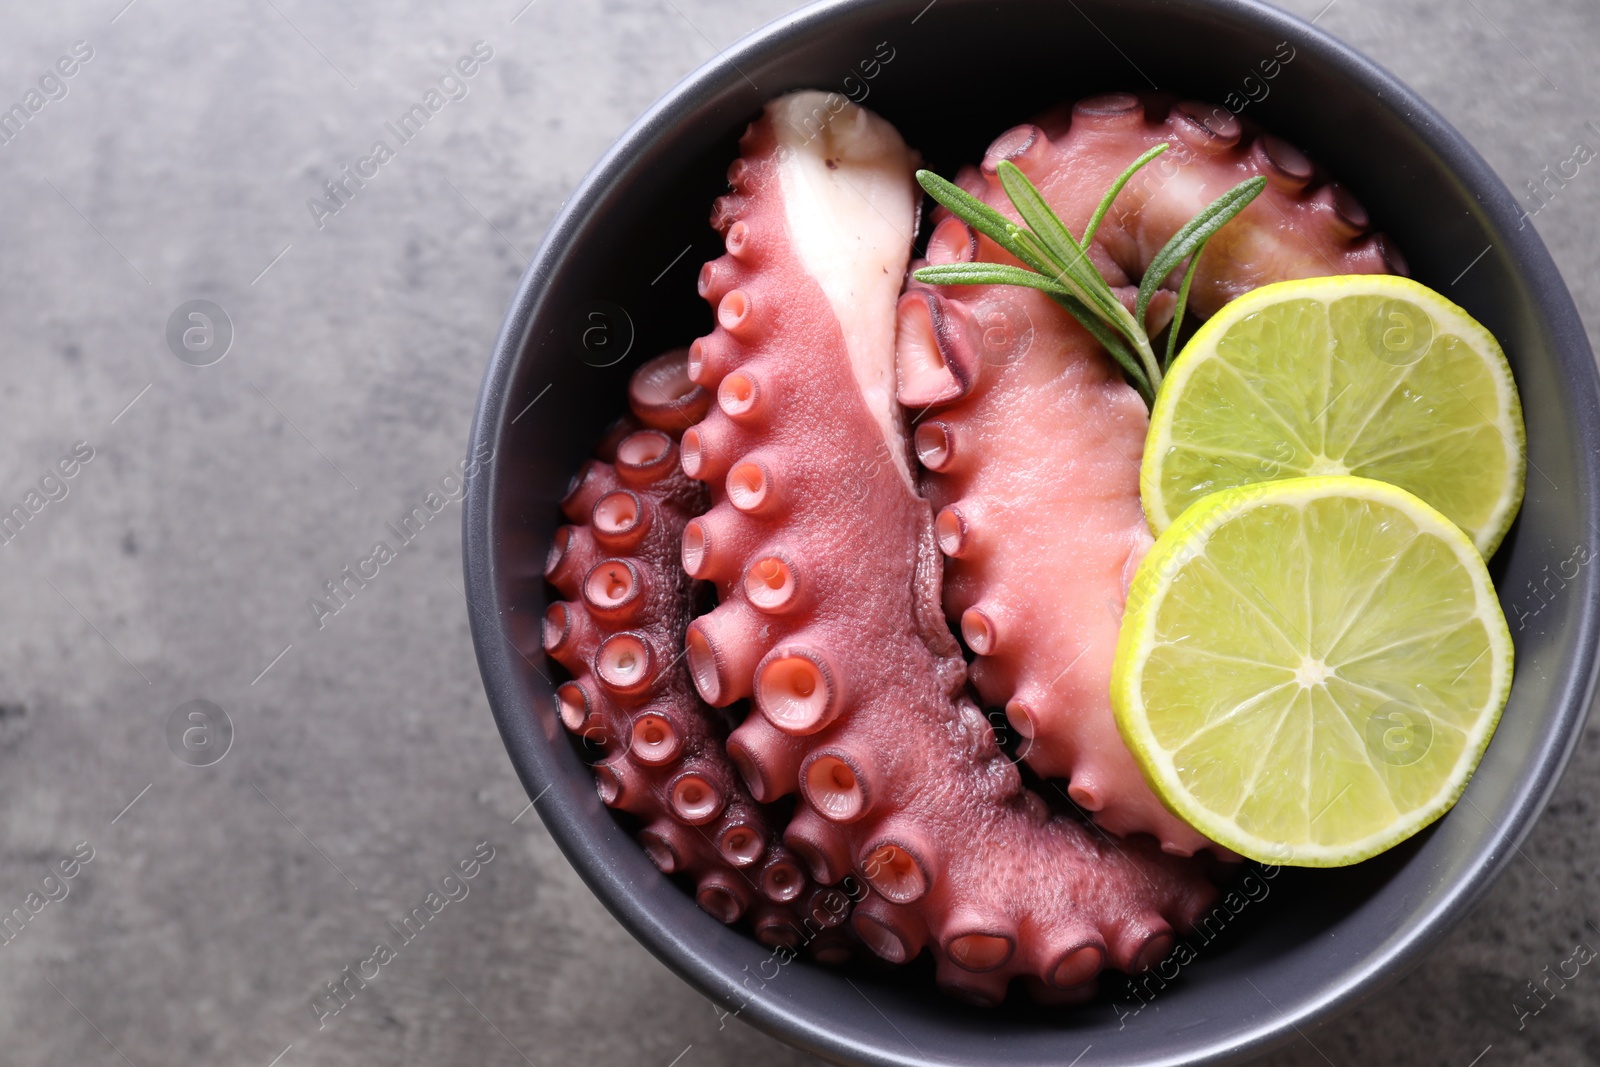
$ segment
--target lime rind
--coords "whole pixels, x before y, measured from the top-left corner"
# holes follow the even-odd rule
[[[1111,697],[1119,731],[1155,792],[1170,809],[1216,842],[1261,862],[1318,867],[1349,865],[1387,850],[1435,821],[1455,804],[1484,753],[1509,695],[1515,657],[1511,636],[1477,547],[1442,513],[1406,490],[1370,479],[1330,476],[1261,482],[1217,492],[1188,508],[1147,554],[1131,586],[1114,665]],[[1162,607],[1176,585],[1204,572],[1215,546],[1225,558],[1230,529],[1264,507],[1305,511],[1314,501],[1354,500],[1354,511],[1388,509],[1406,517],[1433,561],[1407,560],[1408,572],[1452,575],[1450,597],[1471,600],[1470,609],[1445,614],[1437,630],[1384,645],[1374,636],[1352,663],[1389,655],[1400,659],[1386,675],[1374,662],[1347,679],[1339,663],[1325,685],[1302,686],[1282,660],[1296,645],[1295,635],[1259,646],[1213,653],[1179,632],[1159,633]],[[1393,690],[1402,681],[1404,705],[1423,710],[1431,741],[1416,763],[1388,763],[1358,743],[1377,712],[1393,703],[1395,693],[1374,688],[1375,678]],[[1381,616],[1382,600],[1420,595],[1415,587],[1395,592],[1396,577],[1366,573],[1367,602],[1341,604],[1346,623]],[[1452,679],[1410,679],[1420,663],[1459,662],[1472,649],[1470,629],[1484,650]],[[1308,606],[1299,615],[1317,617],[1315,597],[1333,591],[1339,578],[1313,573],[1337,568],[1302,566]],[[1306,760],[1300,794],[1293,775],[1263,773],[1275,752]],[[1332,818],[1328,825],[1361,823],[1357,832],[1333,841],[1312,841],[1308,823]],[[1178,695],[1152,708],[1144,703],[1145,679]],[[1296,611],[1286,605],[1281,628],[1294,630]],[[1378,522],[1373,537],[1394,536],[1393,523]],[[1226,616],[1211,620],[1205,640],[1224,626]],[[1272,715],[1291,703],[1303,713]],[[1307,542],[1307,563],[1315,564],[1316,551]],[[1182,774],[1176,756],[1188,749]],[[1235,806],[1219,813],[1219,800]],[[1259,635],[1259,618],[1248,624]]]
[[[1526,438],[1520,401],[1507,359],[1493,335],[1452,302],[1410,279],[1385,275],[1351,275],[1274,283],[1239,297],[1201,326],[1172,364],[1155,402],[1141,469],[1141,496],[1151,528],[1160,535],[1186,506],[1216,489],[1302,475],[1351,474],[1392,482],[1424,498],[1464,528],[1484,558],[1492,556],[1521,506],[1526,475]],[[1428,321],[1415,323],[1427,342],[1410,363],[1380,365],[1353,342],[1352,331],[1371,328],[1347,309],[1376,306],[1424,312]],[[1351,444],[1375,426],[1391,426],[1398,440],[1381,454],[1351,456]],[[1251,351],[1271,358],[1246,375]],[[1416,404],[1419,386],[1428,394],[1429,406]],[[1440,415],[1457,423],[1432,429]],[[1322,458],[1331,453],[1341,457],[1336,465]],[[1481,490],[1499,480],[1493,495]],[[1273,316],[1251,317],[1271,307]]]

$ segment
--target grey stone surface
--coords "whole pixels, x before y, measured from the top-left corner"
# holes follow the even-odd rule
[[[721,1030],[709,1005],[633,942],[586,891],[531,813],[493,729],[473,660],[459,578],[458,506],[450,504],[320,628],[306,602],[361,557],[458,465],[485,356],[524,261],[564,197],[617,133],[678,77],[789,5],[788,0],[562,0],[320,5],[298,0],[204,4],[148,0],[23,4],[0,4],[0,102],[18,100],[79,40],[94,54],[0,153],[0,503],[18,503],[78,441],[94,454],[0,555],[0,911],[20,906],[80,841],[94,857],[0,952],[0,1062],[23,1064],[665,1064],[812,1063],[737,1021]],[[1600,754],[1592,726],[1548,813],[1488,899],[1415,973],[1372,1003],[1270,1060],[1274,1065],[1600,1063],[1600,973],[1589,967],[1519,1031],[1513,999],[1584,939],[1600,946],[1595,800]],[[1466,133],[1514,188],[1600,137],[1600,10],[1589,0],[1335,0],[1320,22],[1412,83]],[[304,202],[480,39],[494,58],[320,230]],[[1587,167],[1536,218],[1592,327],[1600,320],[1600,163]],[[494,859],[342,1012],[319,1023],[309,1003],[484,841]],[[220,304],[236,333],[225,359],[201,369],[177,360],[165,341],[169,314],[195,297]],[[169,751],[169,718],[197,698],[222,708],[235,735],[221,762],[189,767]],[[1296,13],[1314,16],[1326,0],[1292,0]]]

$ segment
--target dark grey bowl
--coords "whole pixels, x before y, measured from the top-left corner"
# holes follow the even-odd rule
[[[1371,995],[1409,969],[1485,891],[1541,811],[1575,743],[1594,687],[1600,579],[1569,561],[1599,555],[1600,382],[1578,316],[1555,266],[1509,192],[1472,148],[1427,105],[1376,65],[1300,21],[1248,0],[880,0],[835,0],[777,22],[721,54],[671,91],[621,138],[565,206],[519,286],[487,370],[471,442],[494,458],[471,483],[465,514],[465,567],[477,652],[490,701],[514,764],[550,831],[591,888],[630,931],[685,979],[744,1019],[793,1044],[845,1063],[1163,1064],[1228,1062],[1258,1054]],[[1303,147],[1352,188],[1409,259],[1414,276],[1461,303],[1504,343],[1527,410],[1530,462],[1526,503],[1493,568],[1518,648],[1516,683],[1497,735],[1460,805],[1430,830],[1378,859],[1339,871],[1285,871],[1143,1011],[1117,978],[1098,1002],[1070,1010],[967,1009],[935,993],[926,975],[865,968],[840,973],[797,962],[778,968],[754,941],[721,926],[657,871],[596,796],[589,770],[556,721],[538,633],[547,595],[540,572],[565,482],[624,404],[624,382],[636,363],[710,329],[710,314],[693,292],[696,267],[721,249],[706,220],[741,131],[767,98],[803,86],[847,92],[890,119],[942,174],[979,157],[991,137],[1049,105],[1098,91],[1151,86],[1220,102],[1286,40],[1296,55],[1245,114]],[[894,57],[866,82],[858,63],[892,52]],[[1003,47],[1012,75],[1002,77],[993,58]]]

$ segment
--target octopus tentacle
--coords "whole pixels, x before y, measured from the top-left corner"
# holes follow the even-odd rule
[[[894,310],[916,223],[911,154],[891,127],[866,111],[815,92],[775,100],[749,129],[712,218],[728,249],[701,272],[703,293],[716,309],[717,328],[690,348],[689,373],[717,402],[693,431],[700,454],[685,467],[709,485],[713,504],[684,545],[687,571],[714,579],[722,602],[690,629],[691,676],[712,704],[752,694],[755,710],[729,739],[729,751],[757,798],[799,794],[785,840],[824,883],[857,871],[874,891],[854,912],[855,931],[880,957],[902,961],[930,948],[942,988],[983,1004],[1000,1001],[1015,976],[1048,995],[1084,996],[1103,964],[1133,971],[1157,962],[1215,892],[1194,862],[1164,856],[1149,842],[1119,842],[1047,809],[997,747],[992,728],[964,691],[965,667],[939,607],[940,563],[932,511],[917,493],[894,382]]]
[[[849,942],[835,930],[822,937],[818,931],[839,926],[850,901],[844,891],[818,886],[807,877],[802,861],[781,841],[779,824],[748,791],[724,750],[726,728],[696,695],[680,656],[692,598],[691,580],[678,565],[683,527],[707,505],[705,489],[681,473],[676,435],[706,412],[710,397],[686,377],[686,352],[678,349],[643,365],[632,377],[629,395],[633,414],[581,470],[561,505],[571,524],[557,530],[547,559],[546,578],[565,599],[550,605],[545,620],[544,649],[572,675],[557,691],[557,710],[565,727],[601,749],[604,758],[594,768],[602,802],[640,818],[639,842],[662,872],[691,880],[698,905],[726,924],[748,919],[758,939],[768,946],[810,950],[817,959],[834,963],[849,955]]]
[[[898,306],[899,400],[908,407],[930,410],[914,431],[922,492],[939,511],[936,527],[946,559],[944,606],[975,655],[971,679],[986,704],[1004,707],[1028,763],[1042,776],[1069,779],[1068,794],[1103,826],[1118,834],[1151,833],[1167,851],[1187,855],[1205,847],[1229,856],[1165,808],[1150,790],[1117,733],[1109,699],[1109,682],[1126,589],[1152,540],[1139,503],[1139,468],[1149,419],[1144,404],[1097,343],[1069,314],[1038,292],[1007,286],[927,287],[912,281]],[[1151,95],[1111,94],[1082,101],[997,137],[979,167],[964,168],[957,180],[967,191],[1014,218],[1016,214],[994,174],[1002,159],[1021,167],[1073,233],[1082,233],[1103,192],[1127,165],[1158,142],[1171,146],[1124,187],[1087,252],[1132,311],[1135,282],[1173,233],[1210,201],[1246,178],[1266,175],[1266,190],[1207,244],[1197,270],[1188,306],[1203,318],[1257,285],[1293,278],[1405,270],[1389,240],[1368,230],[1368,214],[1298,150],[1218,108]],[[930,263],[1015,260],[942,209],[926,250]],[[1180,267],[1150,304],[1146,324],[1152,337],[1171,321]]]

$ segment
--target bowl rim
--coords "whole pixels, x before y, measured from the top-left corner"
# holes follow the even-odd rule
[[[506,698],[516,688],[517,652],[499,626],[495,500],[501,465],[492,461],[469,473],[462,517],[463,570],[472,636],[489,703],[513,764],[552,837],[592,891],[634,937],[693,987],[729,1006],[738,995],[741,1016],[773,1036],[842,1062],[909,1065],[925,1061],[832,1034],[819,1019],[775,994],[740,989],[715,964],[641,903],[629,880],[606,865],[604,850],[580,827],[576,809],[550,793],[557,753],[533,727],[529,710]],[[1504,243],[1506,257],[1538,296],[1538,311],[1554,341],[1550,353],[1571,394],[1576,449],[1586,456],[1600,455],[1600,379],[1577,308],[1551,256],[1509,189],[1483,158],[1439,112],[1379,64],[1303,19],[1256,0],[1162,0],[1165,6],[1250,22],[1287,33],[1345,79],[1377,95],[1380,104],[1412,131],[1478,197],[1486,227]],[[1592,654],[1554,688],[1553,712],[1529,759],[1529,772],[1508,790],[1507,818],[1482,839],[1454,885],[1425,915],[1345,973],[1345,978],[1268,1015],[1241,1021],[1229,1038],[1145,1063],[1235,1063],[1263,1054],[1368,999],[1411,969],[1485,894],[1527,837],[1560,780],[1580,737],[1600,676],[1600,661]],[[509,416],[511,384],[545,300],[543,280],[562,264],[587,217],[606,193],[653,144],[672,134],[676,114],[714,96],[719,88],[785,45],[823,30],[836,17],[858,9],[920,6],[917,0],[819,0],[753,30],[687,74],[638,117],[596,162],[557,214],[518,283],[493,347],[475,409],[468,455],[493,449]],[[1588,574],[1571,647],[1593,650],[1600,642],[1600,577]],[[1587,527],[1600,542],[1600,464],[1591,463],[1582,473]]]

